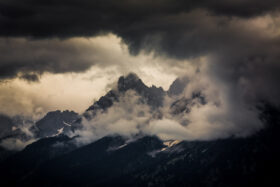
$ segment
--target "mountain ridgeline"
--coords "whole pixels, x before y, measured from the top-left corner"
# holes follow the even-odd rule
[[[111,106],[112,106],[115,101],[118,101],[119,96],[129,90],[133,90],[134,91],[145,99],[145,100],[151,107],[156,108],[160,107],[163,103],[164,97],[166,93],[162,88],[158,88],[154,86],[150,87],[147,87],[138,76],[132,73],[131,73],[124,77],[125,76],[120,77],[117,83],[117,88],[118,89],[109,91],[106,95],[101,97],[100,99],[87,109],[87,111],[92,111],[98,109],[102,109],[104,110]]]
[[[233,137],[209,141],[183,141],[173,140],[163,141],[156,136],[137,134],[133,139],[115,134],[103,137],[86,145],[79,146],[76,142],[78,136],[68,137],[69,132],[74,132],[83,126],[81,118],[95,118],[98,112],[105,112],[116,103],[119,102],[121,96],[129,90],[133,90],[140,97],[140,101],[148,105],[152,110],[156,110],[163,106],[165,96],[176,98],[170,105],[170,115],[177,115],[190,112],[193,99],[203,105],[207,102],[202,93],[194,93],[190,99],[181,95],[188,82],[186,78],[175,80],[168,91],[153,86],[148,88],[134,73],[119,78],[116,88],[112,90],[91,105],[82,115],[69,111],[62,112],[58,111],[50,112],[29,129],[38,140],[30,144],[20,151],[5,155],[0,163],[0,186],[110,186],[114,185],[121,186],[219,186],[247,186],[276,186],[280,184],[278,177],[280,165],[279,131],[280,115],[279,109],[267,104],[262,105],[260,117],[266,127],[250,137],[242,138]],[[12,121],[3,116],[1,120],[11,129]],[[0,148],[0,153],[4,152],[4,148]]]

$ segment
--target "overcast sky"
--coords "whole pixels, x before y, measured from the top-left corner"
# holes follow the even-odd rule
[[[108,91],[120,75],[135,72],[149,87],[153,84],[167,89],[174,79],[179,76],[196,77],[191,85],[192,89],[204,89],[210,100],[221,95],[223,101],[230,105],[232,110],[236,109],[237,104],[246,107],[253,106],[259,101],[265,100],[275,105],[279,105],[280,88],[279,84],[280,78],[280,0],[203,0],[199,1],[183,0],[82,0],[0,0],[0,112],[11,116],[16,115],[31,115],[37,117],[50,110],[63,109],[74,110],[81,113],[96,99]]]

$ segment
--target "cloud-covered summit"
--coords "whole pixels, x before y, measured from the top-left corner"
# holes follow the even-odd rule
[[[234,103],[226,98],[224,98],[223,91],[215,90],[214,91],[200,87],[193,89],[192,84],[200,84],[194,80],[186,80],[186,77],[180,79],[176,79],[168,91],[153,86],[148,88],[135,74],[130,73],[126,76],[121,76],[118,81],[117,86],[103,96],[91,106],[87,110],[82,117],[73,127],[73,131],[67,134],[71,136],[77,136],[77,140],[79,144],[86,144],[108,135],[119,135],[133,139],[139,136],[148,135],[155,135],[164,140],[177,140],[209,140],[221,138],[236,137],[243,137],[251,135],[261,129],[264,125],[259,117],[261,111],[256,108],[245,104],[239,100],[233,101],[238,103]],[[176,91],[176,95],[170,94],[174,87],[179,82],[189,82],[176,86],[182,86],[180,93]],[[214,98],[212,94],[218,94]],[[191,92],[190,97],[187,92]]]

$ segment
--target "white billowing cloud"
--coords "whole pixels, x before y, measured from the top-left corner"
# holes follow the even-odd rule
[[[143,129],[146,131],[144,132],[150,135],[156,135],[160,138],[164,140],[170,140],[174,139],[179,140],[184,140],[189,138],[191,132],[189,132],[188,128],[187,128],[183,126],[177,121],[175,119],[163,118],[164,119],[156,120],[151,120],[147,127]]]
[[[152,116],[152,113],[147,105],[140,102],[139,97],[134,91],[127,91],[124,95],[120,97],[119,102],[116,102],[113,107],[111,107],[105,112],[99,112],[95,117],[90,120],[83,118],[82,125],[83,123],[83,128],[77,131],[71,135],[79,135],[80,137],[78,138],[79,142],[83,144],[85,143],[89,143],[104,136],[115,134],[117,134],[130,137],[139,133],[143,126],[148,123]]]
[[[255,103],[253,103],[249,100],[245,100],[243,93],[244,89],[239,82],[228,84],[226,81],[218,79],[212,75],[209,69],[212,64],[206,63],[202,63],[200,67],[200,72],[190,78],[184,94],[186,98],[190,98],[193,92],[201,92],[205,98],[207,102],[205,105],[199,104],[192,105],[190,112],[181,117],[181,122],[187,118],[188,124],[186,128],[190,134],[185,139],[190,139],[207,140],[215,138],[224,138],[232,136],[244,137],[250,135],[263,127],[263,125],[258,116],[259,112],[255,107]]]
[[[186,87],[184,92],[181,96],[175,97],[166,96],[163,107],[158,110],[152,110],[146,103],[139,103],[139,97],[133,92],[128,92],[122,96],[119,102],[117,102],[105,112],[99,113],[90,120],[83,119],[83,128],[78,131],[73,135],[79,135],[78,142],[82,144],[89,143],[104,136],[115,134],[129,137],[133,137],[138,134],[155,135],[164,140],[174,139],[181,140],[208,140],[232,137],[246,137],[261,129],[263,125],[258,117],[259,112],[251,103],[245,102],[238,84],[234,90],[231,85],[227,85],[222,81],[217,80],[209,75],[207,63],[201,62],[200,71],[190,71],[189,83]],[[173,102],[182,97],[191,98],[193,92],[199,92],[206,98],[207,104],[200,103],[198,99],[194,99],[188,106],[191,112],[185,113],[185,112],[175,115],[171,114],[170,107]]]

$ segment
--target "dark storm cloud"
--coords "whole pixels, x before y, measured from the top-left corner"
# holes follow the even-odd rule
[[[205,9],[214,14],[230,16],[250,17],[278,9],[280,5],[279,1],[275,0],[269,0],[265,1],[261,0],[203,0],[199,1],[195,0],[156,0],[152,1],[148,0],[121,0],[117,1],[113,0],[64,0],[58,1],[52,0],[48,1],[42,0],[2,0],[0,3],[0,21],[1,29],[0,34],[4,36],[36,36],[40,37],[57,36],[62,37],[92,35],[102,31],[106,31],[120,33],[125,37],[125,33],[129,32],[133,28],[135,29],[146,22],[155,18],[160,18],[165,16],[184,12],[188,12],[195,9]]]
[[[128,44],[132,53],[137,54],[141,49],[162,51],[176,57],[185,57],[201,55],[207,52],[212,48],[213,42],[218,46],[222,40],[224,46],[231,36],[231,31],[225,33],[221,33],[217,30],[229,21],[233,15],[242,18],[248,18],[278,10],[280,6],[280,2],[276,0],[269,0],[265,1],[261,0],[203,0],[199,1],[193,0],[157,0],[153,1],[147,0],[122,0],[118,1],[112,0],[82,0],[78,1],[72,0],[53,1],[37,0],[2,0],[0,4],[0,35],[5,36],[17,36],[41,38],[56,37],[63,38],[77,36],[93,36],[101,33],[112,32],[122,37],[124,41]],[[201,8],[208,14],[215,15],[219,19],[209,23],[198,15],[192,15],[191,12]],[[208,25],[216,29],[209,30]],[[207,26],[202,25],[202,21]]]
[[[30,40],[23,38],[0,38],[0,79],[10,79],[18,76],[19,77],[28,81],[39,81],[39,75],[45,72],[57,73],[74,72],[81,72],[90,68],[93,64],[97,64],[98,61],[105,63],[106,59],[100,59],[100,56],[106,56],[102,50],[98,49],[98,45],[85,38],[74,38],[67,40],[52,39],[44,40]]]

